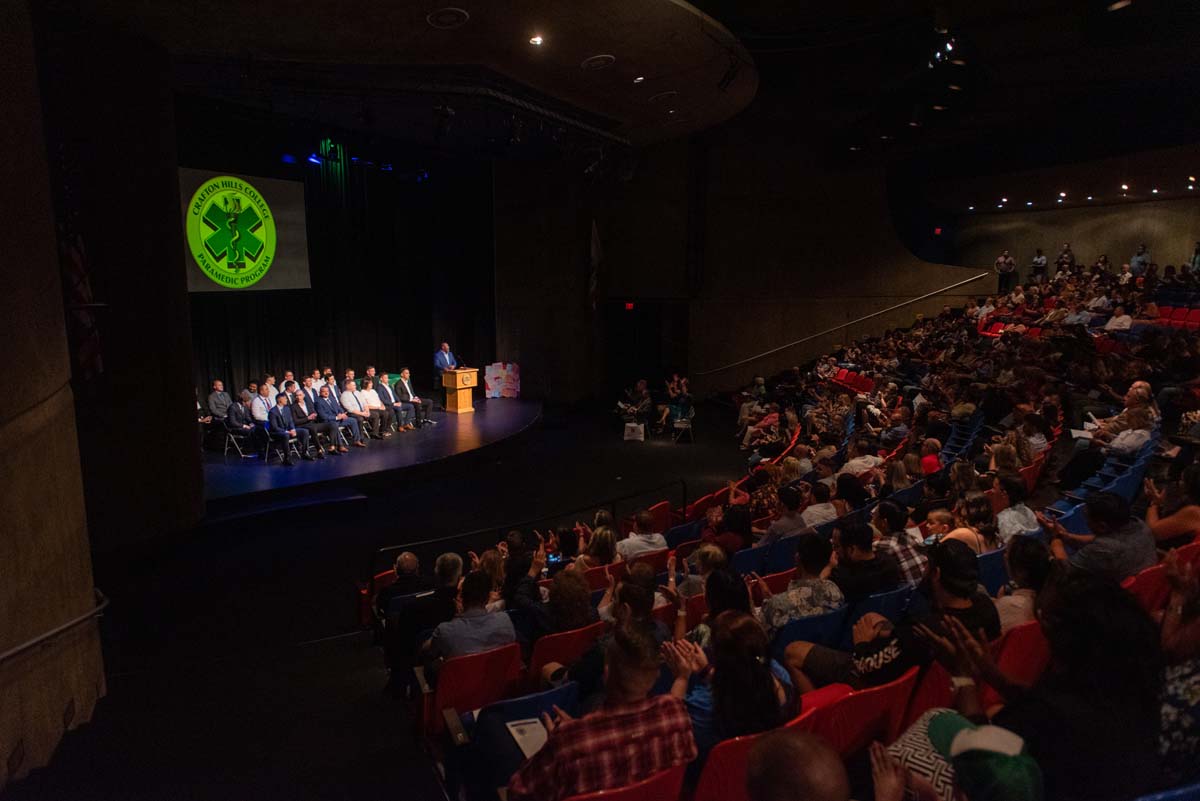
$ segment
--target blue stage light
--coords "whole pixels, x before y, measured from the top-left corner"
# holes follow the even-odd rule
[[[313,153],[307,159],[308,162],[313,164],[317,164],[317,165],[321,164],[321,159],[317,154]]]
[[[281,157],[282,162],[286,164],[295,164],[297,160],[294,155],[285,153]]]

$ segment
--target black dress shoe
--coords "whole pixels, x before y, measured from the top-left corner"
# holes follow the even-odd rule
[[[294,461],[289,458],[282,461],[283,466],[294,466]]]
[[[303,454],[301,458],[304,460],[309,461],[315,461],[314,457],[313,457],[307,453]]]

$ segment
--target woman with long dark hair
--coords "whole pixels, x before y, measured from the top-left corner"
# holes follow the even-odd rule
[[[663,647],[664,657],[676,676],[671,693],[685,701],[693,724],[693,732],[700,755],[692,770],[698,770],[711,748],[723,740],[773,729],[786,721],[794,710],[794,692],[787,670],[771,659],[769,642],[762,627],[751,615],[740,611],[728,610],[714,618],[711,660],[700,647],[686,641],[668,642]],[[698,680],[692,680],[693,674],[699,674]]]
[[[976,493],[967,497],[960,518],[961,525],[946,535],[945,539],[957,539],[969,546],[977,555],[994,550],[1000,546],[998,527],[990,498],[982,493]]]

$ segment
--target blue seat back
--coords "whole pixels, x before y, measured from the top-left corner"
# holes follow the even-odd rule
[[[674,549],[679,545],[683,543],[699,539],[704,519],[702,518],[694,521],[676,526],[668,530],[664,535],[668,548]]]
[[[786,571],[795,567],[795,556],[799,540],[799,535],[793,535],[781,539],[772,544],[769,549],[763,565],[763,575],[771,574]]]
[[[539,717],[542,712],[552,713],[553,707],[557,706],[572,716],[579,715],[579,685],[575,682],[566,682],[562,686],[536,693],[515,698],[498,701],[482,708],[477,715],[463,714],[465,729],[467,720],[471,719],[472,727],[489,716],[494,716],[505,722]]]
[[[1159,793],[1139,797],[1134,801],[1200,801],[1200,783],[1195,783]]]
[[[898,621],[906,610],[913,591],[913,587],[905,586],[893,591],[872,595],[858,602],[849,615],[840,644],[841,649],[848,651],[853,648],[852,631],[853,624],[863,616],[872,612],[877,613],[893,622]]]
[[[777,631],[772,643],[773,658],[782,663],[785,650],[790,643],[798,641],[807,641],[833,647],[837,644],[847,626],[849,607],[844,606],[829,613],[803,618],[789,622]]]
[[[732,570],[740,575],[747,575],[751,573],[763,573],[764,558],[768,549],[750,547],[735,553],[731,561]]]
[[[979,555],[977,559],[979,574],[979,581],[986,589],[990,596],[995,597],[1001,587],[1007,584],[1009,579],[1004,559],[1004,549],[994,551]]]

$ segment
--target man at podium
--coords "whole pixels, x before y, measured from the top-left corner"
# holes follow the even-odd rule
[[[442,387],[443,397],[443,409],[448,405],[449,390],[443,386],[442,376],[445,371],[449,369],[454,369],[458,367],[458,363],[447,342],[442,342],[438,350],[435,352],[433,361],[435,370],[435,386]]]

